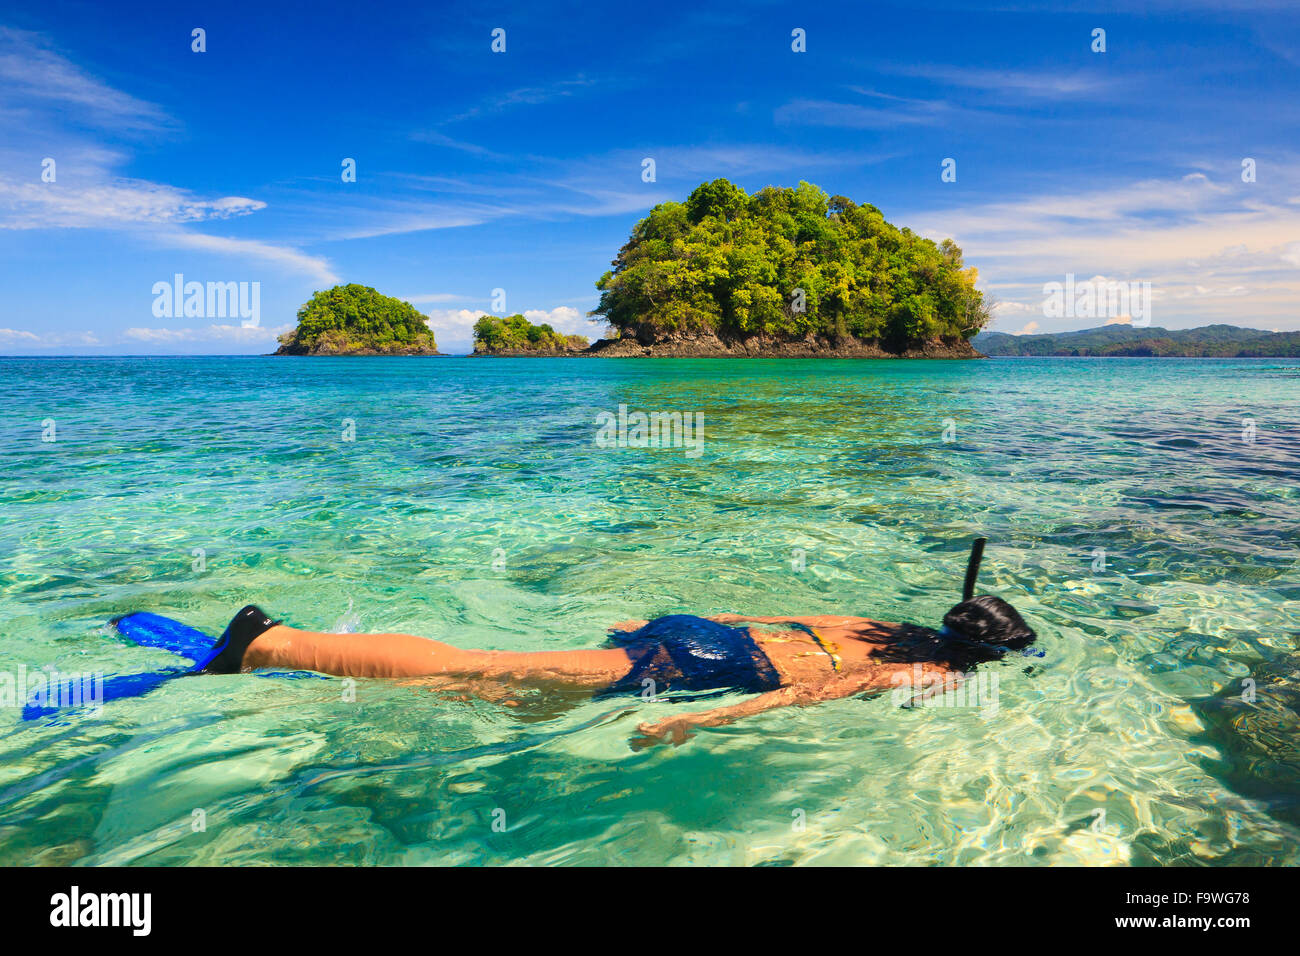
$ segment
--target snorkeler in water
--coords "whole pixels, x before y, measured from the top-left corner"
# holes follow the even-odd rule
[[[439,691],[468,694],[514,706],[525,692],[538,692],[551,704],[575,698],[672,694],[674,700],[716,696],[730,691],[756,695],[745,701],[638,725],[637,745],[686,740],[692,728],[718,726],[777,707],[808,704],[909,686],[923,697],[954,687],[978,664],[1001,660],[1011,652],[1042,655],[1029,647],[1037,637],[1018,612],[998,596],[972,596],[985,539],[974,541],[960,602],[947,612],[939,629],[849,616],[674,615],[612,625],[605,647],[578,650],[523,652],[467,649],[409,634],[320,633],[289,627],[250,604],[237,613],[218,641],[176,620],[141,611],[114,619],[116,631],[137,645],[164,649],[190,660],[190,665],[104,679],[93,695],[95,703],[145,694],[178,676],[249,671],[308,671],[339,676],[404,679]],[[73,686],[43,690],[23,711],[24,719],[36,719],[88,699]]]
[[[913,679],[918,664],[929,687],[949,686],[977,665],[1029,647],[1036,635],[1012,606],[998,597],[984,595],[963,601],[946,613],[941,630],[848,616],[759,617],[731,614],[703,617],[674,615],[613,625],[607,647],[580,650],[523,652],[466,649],[408,634],[335,634],[299,630],[273,620],[253,605],[237,613],[204,672],[229,673],[262,668],[305,670],[342,676],[417,679],[436,689],[466,692],[490,700],[508,700],[518,689],[589,692],[596,696],[739,691],[756,695],[743,702],[640,724],[638,745],[686,741],[692,728],[718,726],[777,707],[813,703],[886,690]],[[736,625],[775,625],[778,630]]]

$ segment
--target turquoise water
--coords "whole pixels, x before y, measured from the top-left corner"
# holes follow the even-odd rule
[[[895,707],[888,696],[772,711],[669,747],[632,751],[635,723],[682,710],[671,702],[583,702],[570,710],[443,699],[390,681],[358,681],[352,703],[342,681],[209,676],[174,681],[148,697],[108,704],[101,715],[22,724],[15,707],[0,708],[0,863],[805,864],[1294,864],[1298,850],[1300,617],[1300,370],[1293,361],[1019,359],[960,362],[648,360],[290,359],[243,358],[0,359],[0,667],[123,674],[170,664],[167,653],[121,645],[102,626],[113,615],[146,608],[215,632],[250,600],[302,628],[415,633],[470,646],[532,650],[590,647],[610,622],[671,612],[848,613],[934,623],[955,600],[970,538],[991,537],[981,586],[1014,602],[1038,630],[1047,656],[997,667],[998,707]],[[594,419],[627,408],[702,414],[703,450],[599,447]],[[1245,677],[1257,680],[1256,702],[1232,702]]]

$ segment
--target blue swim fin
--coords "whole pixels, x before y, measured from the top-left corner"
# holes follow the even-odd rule
[[[97,706],[108,701],[145,695],[172,678],[201,672],[226,648],[229,638],[229,627],[219,640],[176,620],[148,612],[135,612],[113,619],[112,624],[121,635],[136,645],[165,650],[190,662],[188,666],[172,667],[153,672],[115,676],[89,681],[85,677],[61,680],[33,695],[22,711],[22,719],[28,721],[52,714],[64,709]],[[263,671],[257,676],[298,678],[311,677],[328,680],[326,676],[304,671]]]
[[[225,643],[178,621],[148,612],[135,612],[115,619],[111,622],[123,637],[140,646],[163,649],[191,662],[189,666],[165,668],[159,671],[94,679],[83,677],[59,680],[34,694],[22,711],[22,720],[29,721],[55,713],[62,709],[101,705],[109,701],[146,694],[171,678],[202,671]]]
[[[34,695],[22,710],[22,720],[29,721],[54,714],[61,710],[91,706],[97,707],[108,701],[146,694],[169,679],[195,672],[190,668],[170,668],[158,672],[123,675],[92,680],[86,678],[61,680]]]
[[[194,628],[175,620],[148,612],[135,612],[115,619],[113,623],[119,633],[128,640],[140,646],[158,648],[188,659],[195,665],[194,669],[200,670],[214,658],[224,643]]]

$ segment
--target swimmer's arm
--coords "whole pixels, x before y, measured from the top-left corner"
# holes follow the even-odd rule
[[[811,627],[859,627],[872,624],[890,628],[896,625],[867,618],[859,617],[831,615],[797,616],[753,616],[725,613],[705,618],[718,623],[729,624],[744,622],[770,624],[800,624]],[[630,620],[616,623],[610,626],[609,630],[627,632],[636,631],[650,622],[643,620]]]
[[[741,718],[791,704],[802,706],[850,696],[859,693],[884,690],[893,685],[890,674],[891,668],[877,668],[865,674],[857,674],[831,680],[819,685],[786,687],[762,694],[736,705],[670,718],[654,723],[641,723],[637,729],[643,735],[633,739],[634,749],[640,749],[660,743],[669,738],[675,747],[691,737],[691,728],[721,726]]]
[[[800,702],[806,693],[798,687],[784,687],[761,694],[739,704],[696,713],[677,716],[653,723],[640,723],[637,728],[642,736],[633,739],[635,750],[661,743],[667,736],[675,746],[683,743],[692,735],[688,732],[693,728],[725,725],[743,717],[763,712],[770,709]]]
[[[749,622],[771,624],[800,624],[813,627],[849,627],[870,624],[882,624],[886,626],[894,626],[884,622],[879,622],[869,618],[831,615],[795,616],[753,616],[733,614],[720,614],[708,618],[716,622],[726,624],[740,622]]]
[[[749,622],[779,624],[800,622],[805,623],[812,622],[815,627],[822,618],[764,617],[747,616],[734,614],[721,614],[704,618],[719,623]],[[610,626],[609,631],[635,631],[648,624],[647,620],[630,620],[616,623]],[[846,618],[836,618],[835,620],[851,620]]]

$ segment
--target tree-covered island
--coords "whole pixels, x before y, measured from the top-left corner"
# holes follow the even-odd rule
[[[597,285],[602,297],[592,315],[605,318],[618,337],[592,346],[591,354],[656,355],[809,355],[977,357],[968,340],[990,321],[990,311],[976,287],[976,269],[963,266],[961,250],[949,238],[939,244],[886,222],[878,208],[826,193],[805,181],[794,188],[767,187],[751,195],[723,178],[698,186],[684,202],[661,203],[635,225],[629,238]]]
[[[555,355],[574,355],[583,353],[589,346],[586,336],[557,333],[550,324],[533,324],[522,313],[505,317],[483,315],[473,327],[474,343],[473,355],[516,356]]]
[[[277,355],[438,355],[434,334],[427,324],[426,317],[408,302],[380,294],[373,288],[355,284],[348,284],[317,292],[297,312],[297,328],[281,336]]]

